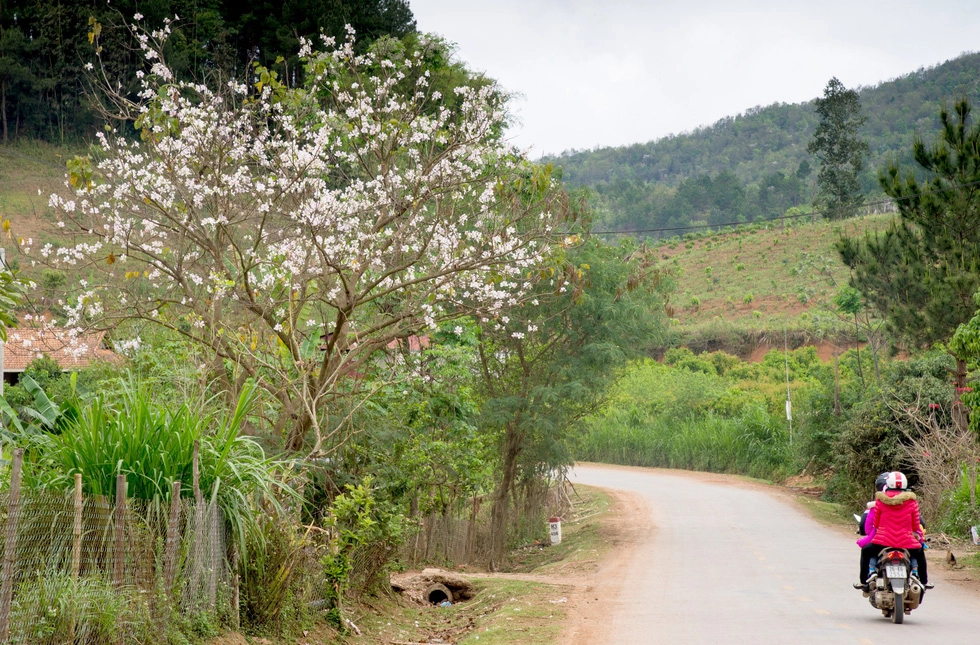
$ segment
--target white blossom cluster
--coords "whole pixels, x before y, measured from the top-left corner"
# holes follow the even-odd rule
[[[348,348],[437,324],[448,317],[476,311],[484,318],[500,318],[526,294],[550,245],[559,207],[550,179],[536,192],[533,166],[501,139],[505,118],[499,88],[483,79],[454,89],[451,97],[442,96],[425,62],[426,42],[411,54],[396,46],[357,56],[352,39],[326,53],[315,53],[307,42],[301,52],[309,79],[303,89],[288,88],[271,78],[248,86],[233,81],[218,91],[202,85],[176,81],[160,52],[170,28],[138,36],[148,65],[137,104],[139,141],[112,130],[100,136],[101,155],[71,171],[66,192],[49,198],[72,242],[40,249],[45,260],[66,267],[98,269],[103,279],[77,294],[69,311],[72,327],[122,307],[145,318],[184,317],[191,331],[254,352],[256,334],[280,338],[296,365],[301,361],[299,338],[335,332],[357,337]]]

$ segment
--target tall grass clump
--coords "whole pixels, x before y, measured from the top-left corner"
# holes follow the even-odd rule
[[[172,484],[180,480],[182,497],[191,497],[194,441],[199,442],[200,485],[205,497],[215,500],[235,536],[244,544],[244,534],[257,531],[252,501],[263,499],[275,504],[276,493],[285,490],[276,475],[277,464],[268,458],[259,444],[241,432],[255,395],[254,386],[245,389],[232,412],[223,412],[216,400],[203,407],[211,412],[192,411],[187,404],[169,407],[156,403],[147,388],[131,384],[112,403],[99,395],[85,404],[77,404],[77,412],[68,420],[61,434],[47,433],[31,437],[32,463],[28,471],[31,486],[52,490],[72,490],[74,473],[82,473],[84,493],[114,498],[116,474],[126,475],[128,498],[162,502],[169,501]]]
[[[702,361],[701,369],[678,368],[647,361],[632,366],[619,378],[611,404],[585,421],[585,429],[576,442],[576,459],[620,464],[734,473],[779,480],[790,474],[794,461],[785,419],[771,411],[767,401],[756,393],[741,390],[711,370],[709,361]]]
[[[577,456],[582,460],[650,467],[661,467],[716,472],[736,473],[777,480],[785,478],[791,469],[788,436],[781,420],[759,406],[745,410],[738,418],[726,418],[712,412],[702,417],[647,419],[639,424],[631,423],[637,418],[617,411],[592,421],[579,441]]]

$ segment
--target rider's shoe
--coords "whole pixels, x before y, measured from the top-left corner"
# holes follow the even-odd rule
[[[866,592],[870,590],[869,584],[865,583],[853,583],[853,585],[852,585],[854,589],[859,590]]]
[[[930,582],[928,583],[924,583],[924,585],[923,585],[925,589],[933,589],[935,586],[935,584]]]

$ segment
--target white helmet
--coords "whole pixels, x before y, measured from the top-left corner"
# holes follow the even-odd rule
[[[908,481],[905,475],[897,470],[893,472],[889,473],[886,479],[886,488],[893,490],[902,490],[906,489],[908,485]]]

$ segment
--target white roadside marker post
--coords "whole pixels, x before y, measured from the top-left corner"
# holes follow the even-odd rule
[[[562,536],[561,529],[561,517],[552,517],[549,519],[550,535],[550,541],[553,546],[561,543]]]

